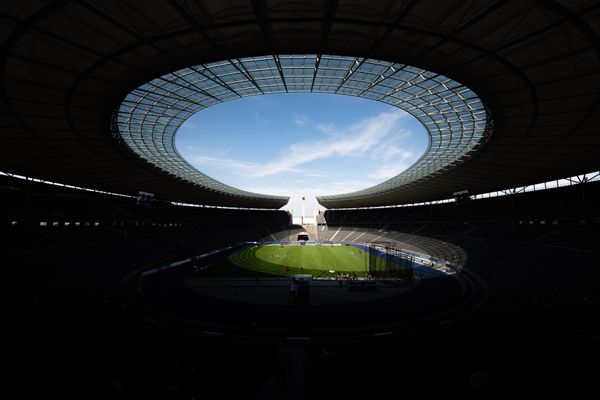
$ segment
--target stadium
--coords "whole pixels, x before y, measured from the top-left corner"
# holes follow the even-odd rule
[[[30,1],[2,0],[0,175],[2,248],[9,382],[4,391],[22,398],[341,399],[441,398],[577,398],[596,391],[600,268],[600,2],[593,0],[436,1],[432,0],[220,1],[165,0],[161,2],[68,0]],[[283,209],[290,197],[244,190],[223,183],[195,167],[180,154],[174,140],[184,121],[216,105],[253,96],[284,96],[294,93],[317,93],[371,100],[405,111],[426,128],[427,150],[406,170],[378,184],[355,191],[317,196],[325,210],[310,223],[294,223],[294,215]]]

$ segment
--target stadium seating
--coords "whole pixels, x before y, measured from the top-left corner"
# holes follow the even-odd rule
[[[1,177],[0,186],[1,207],[7,211],[0,223],[0,234],[3,239],[0,245],[6,264],[11,266],[6,273],[13,283],[9,289],[10,295],[24,300],[32,293],[31,280],[35,281],[34,287],[46,293],[59,287],[77,289],[85,288],[109,299],[116,284],[126,274],[138,268],[246,241],[272,240],[271,233],[278,239],[292,237],[295,231],[291,226],[289,213],[282,211],[206,208],[175,206],[168,203],[155,202],[147,206],[138,206],[135,199],[88,192],[5,177]]]
[[[4,293],[19,308],[10,320],[21,325],[20,333],[31,332],[30,348],[23,351],[44,355],[41,366],[22,366],[37,376],[52,375],[49,360],[66,355],[53,350],[57,342],[63,348],[93,337],[101,343],[96,353],[67,353],[73,380],[95,386],[93,390],[122,395],[125,388],[141,386],[146,390],[161,390],[170,385],[180,384],[180,392],[187,392],[189,370],[210,363],[224,363],[224,354],[234,355],[239,364],[215,369],[231,371],[231,379],[221,373],[205,373],[214,384],[202,390],[207,396],[220,397],[219,385],[230,385],[242,378],[245,392],[260,386],[281,358],[271,347],[241,346],[214,347],[196,342],[196,337],[187,338],[147,327],[148,323],[137,324],[119,312],[115,294],[122,277],[132,271],[241,241],[294,240],[301,228],[290,224],[289,213],[277,211],[185,207],[156,202],[147,207],[137,206],[135,200],[5,178],[0,182],[1,204],[7,211],[1,225],[6,287]],[[398,370],[406,379],[400,392],[418,397],[428,375],[447,383],[436,385],[438,392],[464,393],[459,383],[469,379],[475,365],[497,377],[514,376],[479,361],[483,358],[499,362],[531,350],[533,341],[522,336],[535,337],[535,351],[542,355],[544,348],[552,346],[557,337],[586,344],[594,343],[594,318],[599,308],[596,282],[600,281],[598,267],[598,184],[587,184],[585,189],[586,209],[580,208],[581,186],[473,201],[464,205],[449,204],[362,210],[329,210],[324,215],[327,225],[317,226],[320,241],[393,241],[406,250],[419,251],[477,272],[489,288],[489,300],[479,315],[459,325],[443,327],[435,332],[409,336],[410,345],[391,348],[375,345],[350,351],[341,344],[312,348],[312,366],[307,377],[310,393],[351,398],[366,398],[373,385],[361,385],[360,377],[398,379]],[[377,374],[345,368],[351,356],[353,365],[379,363],[383,354],[409,360],[447,360],[445,373],[431,372],[431,364],[408,368],[401,363],[392,371],[377,369]],[[172,381],[136,383],[136,371],[146,368],[162,376],[172,374]],[[245,371],[239,355],[261,360],[264,368]],[[82,371],[88,357],[112,373]],[[510,343],[512,350],[491,354],[490,342]],[[73,382],[66,385],[70,393],[86,392]],[[133,352],[127,368],[115,365]],[[346,382],[351,377],[354,381],[341,386],[330,381]],[[49,329],[54,323],[62,326],[57,331]],[[171,356],[183,361],[170,363]],[[234,399],[235,387],[228,390]],[[555,330],[545,339],[548,329]]]
[[[518,304],[523,315],[544,309],[548,314],[561,315],[569,324],[578,326],[580,335],[593,335],[592,325],[588,319],[590,310],[598,308],[597,284],[600,280],[600,269],[596,268],[600,253],[597,243],[600,237],[600,182],[473,201],[463,205],[450,203],[409,207],[351,210],[329,210],[325,212],[327,228],[321,227],[322,240],[335,240],[351,233],[348,240],[397,242],[398,247],[412,248],[449,261],[461,264],[478,274],[489,286],[493,307],[501,308]]]

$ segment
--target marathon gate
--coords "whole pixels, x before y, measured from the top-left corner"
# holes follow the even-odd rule
[[[412,260],[401,257],[394,242],[368,242],[365,248],[365,264],[370,275],[379,278],[403,278],[407,280],[412,280]]]

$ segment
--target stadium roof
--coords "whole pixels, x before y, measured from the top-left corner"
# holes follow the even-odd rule
[[[283,72],[284,54],[305,54],[317,72],[325,54],[344,56],[341,60],[383,60],[389,65],[409,65],[460,82],[479,96],[493,118],[493,132],[484,148],[459,162],[450,162],[442,169],[382,190],[319,198],[326,207],[351,207],[406,203],[446,198],[456,191],[467,189],[474,194],[598,170],[600,157],[600,40],[600,5],[598,1],[392,1],[253,1],[199,2],[176,0],[161,2],[129,1],[25,1],[4,1],[0,13],[2,20],[1,78],[0,95],[2,99],[0,166],[2,171],[115,192],[134,194],[139,190],[155,193],[158,198],[182,202],[247,207],[278,208],[286,199],[208,186],[168,169],[161,168],[115,140],[116,111],[128,94],[159,77],[192,66],[214,65],[224,61],[241,67],[245,59],[267,55],[270,73],[280,80],[285,92],[294,86]]]
[[[161,169],[198,185],[230,194],[255,198],[276,200],[281,198],[246,192],[223,184],[198,171],[181,157],[175,147],[175,134],[185,120],[197,112],[218,103],[246,96],[292,92],[316,92],[355,96],[376,100],[402,108],[420,120],[427,129],[430,139],[427,151],[409,170],[381,184],[354,194],[353,198],[359,198],[366,194],[377,195],[391,189],[397,189],[408,183],[425,178],[457,163],[465,162],[488,139],[492,124],[484,105],[470,89],[444,76],[406,65],[356,57],[304,55],[271,55],[223,61],[188,67],[157,78],[137,88],[126,97],[116,112],[114,134],[137,155]],[[328,197],[334,199],[349,195]]]

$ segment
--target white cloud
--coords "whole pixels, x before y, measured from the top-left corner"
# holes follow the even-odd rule
[[[373,172],[369,174],[369,177],[379,180],[386,180],[391,178],[397,175],[408,168],[409,165],[405,163],[401,163],[399,164],[387,164],[380,167]]]
[[[329,123],[320,123],[312,120],[306,116],[294,114],[292,121],[296,125],[322,133],[319,139],[311,141],[301,141],[290,144],[275,158],[265,162],[242,161],[226,157],[228,151],[205,154],[200,153],[191,148],[183,148],[182,155],[201,171],[205,171],[209,165],[214,170],[219,169],[246,179],[233,185],[248,191],[267,194],[291,196],[290,202],[283,209],[292,210],[295,216],[300,215],[302,204],[301,197],[306,197],[306,216],[312,216],[316,210],[324,209],[316,202],[316,196],[352,192],[366,188],[393,177],[407,168],[417,159],[418,155],[411,144],[412,132],[401,128],[398,122],[409,114],[401,110],[393,109],[365,119],[346,127],[339,127]],[[323,171],[309,162],[331,158],[331,164],[334,169],[335,157],[357,157],[356,165],[364,165],[365,159],[371,159],[372,170],[368,166],[359,171],[351,166],[349,171]]]
[[[261,125],[267,125],[273,122],[275,120],[273,119],[267,119],[262,116],[259,112],[255,111],[254,115],[256,124]]]
[[[323,173],[306,171],[305,170],[304,175],[308,177],[319,178],[325,178],[329,175],[325,174],[327,173]]]
[[[386,141],[377,146],[371,153],[371,158],[386,161],[398,157],[405,159],[413,156],[413,152],[408,150],[409,146],[407,142],[409,141],[412,134],[410,131],[402,130],[386,140]]]
[[[394,151],[392,155],[384,155],[382,165],[380,166],[374,171],[367,176],[379,180],[387,180],[399,174],[411,166],[417,160],[417,155],[411,151],[403,150],[397,150],[399,151]]]
[[[214,157],[195,154],[193,155],[184,155],[184,158],[201,170],[203,166],[209,166],[231,171],[233,173],[238,175],[262,177],[263,176],[270,175],[268,169],[268,164],[262,164],[254,162],[248,162],[231,159]],[[279,172],[301,172],[301,170],[296,168],[281,166]]]
[[[405,170],[415,162],[418,156],[412,149],[413,145],[409,141],[412,134],[410,131],[403,131],[402,133],[395,135],[379,145],[369,155],[380,163],[379,167],[368,175],[371,178],[381,181],[389,179],[397,175]]]
[[[351,126],[339,133],[337,128],[322,124],[314,124],[318,130],[330,134],[328,138],[311,142],[297,142],[292,144],[275,159],[266,163],[246,162],[229,159],[221,159],[217,157],[193,154],[186,154],[185,158],[194,165],[200,167],[208,165],[219,168],[230,170],[234,173],[256,178],[269,176],[287,172],[302,172],[298,167],[309,162],[336,156],[356,156],[363,155],[368,152],[379,143],[382,138],[393,132],[395,125],[399,120],[407,115],[404,111],[398,110],[380,113],[376,116],[361,121]]]
[[[308,117],[304,115],[301,115],[294,113],[293,114],[292,122],[296,125],[300,126],[304,126],[312,122]]]

